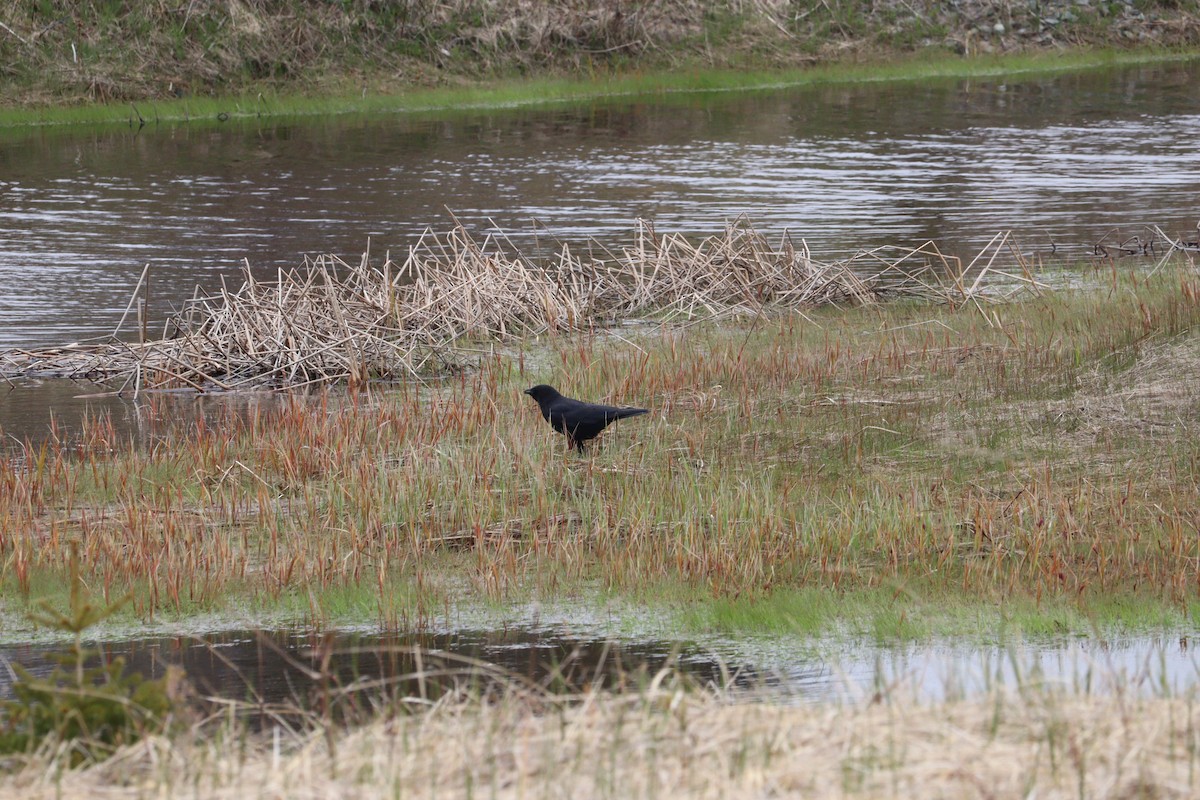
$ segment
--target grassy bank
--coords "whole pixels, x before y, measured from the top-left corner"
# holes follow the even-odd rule
[[[1057,72],[1154,63],[1198,57],[1196,49],[1097,50],[986,55],[967,59],[956,55],[923,53],[896,57],[886,62],[840,63],[802,68],[742,69],[700,67],[685,71],[614,73],[597,76],[541,77],[483,80],[466,86],[393,88],[376,91],[302,93],[286,86],[230,95],[140,99],[136,101],[107,101],[78,104],[0,107],[0,129],[38,125],[116,124],[135,127],[182,123],[216,125],[238,118],[295,117],[325,114],[428,113],[439,115],[483,109],[539,106],[621,96],[720,91],[745,91],[839,83],[949,79]]]
[[[723,0],[657,0],[647,3],[530,3],[519,0],[407,0],[397,3],[267,3],[262,0],[184,5],[129,4],[106,0],[26,3],[0,2],[0,106],[26,111],[8,114],[7,121],[202,118],[224,113],[300,113],[308,111],[469,105],[479,101],[479,87],[485,87],[487,104],[669,88],[744,87],[770,82],[824,79],[812,67],[849,67],[898,59],[947,65],[963,56],[979,57],[1100,48],[1158,50],[1197,47],[1197,1],[1095,3],[922,2],[891,4],[841,0],[800,11],[790,3]],[[925,67],[904,67],[919,76]]]
[[[456,603],[603,594],[688,607],[703,597],[717,604],[694,624],[718,627],[743,604],[779,602],[772,627],[812,630],[837,618],[827,604],[809,624],[798,610],[818,595],[896,598],[878,618],[902,631],[930,605],[1004,604],[1013,609],[1073,609],[1081,620],[1150,621],[1187,613],[1196,597],[1198,474],[1195,428],[1200,288],[1186,266],[1142,274],[1106,266],[1090,280],[1097,288],[1046,292],[1009,305],[950,307],[911,302],[771,315],[749,319],[621,329],[620,334],[556,335],[481,359],[478,369],[439,383],[292,397],[281,410],[185,424],[148,412],[154,445],[134,450],[97,419],[78,442],[51,443],[14,458],[0,473],[0,546],[7,611],[62,586],[69,543],[79,541],[89,587],[110,597],[133,590],[132,615],[205,615],[240,607],[291,609],[318,622],[355,617],[395,625],[425,620]],[[588,458],[569,453],[520,390],[544,381],[575,396],[650,407],[652,415],[617,424]]]
[[[195,796],[210,798],[449,797],[756,797],[783,795],[825,798],[856,797],[1193,797],[1197,784],[1196,710],[1194,698],[1102,696],[1038,686],[999,689],[983,697],[928,705],[907,699],[901,686],[873,701],[821,706],[732,703],[704,693],[678,691],[668,682],[641,694],[533,701],[519,696],[489,703],[454,701],[440,703],[424,713],[389,716],[356,730],[248,736],[235,730],[208,736],[154,737],[124,748],[102,764],[70,765],[70,749],[46,747],[0,778],[0,798]]]

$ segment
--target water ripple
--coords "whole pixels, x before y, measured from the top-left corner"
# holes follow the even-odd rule
[[[398,253],[427,227],[447,228],[446,208],[480,233],[498,224],[518,242],[530,242],[533,219],[564,240],[596,237],[616,245],[628,238],[635,217],[654,218],[659,229],[708,234],[744,212],[767,234],[789,229],[819,256],[836,257],[870,246],[938,241],[947,253],[969,256],[998,230],[1015,228],[1033,249],[1071,242],[1079,254],[1111,229],[1130,236],[1155,223],[1172,233],[1195,230],[1200,206],[1200,122],[1190,88],[1200,82],[1200,66],[1185,63],[1009,82],[972,80],[931,85],[837,86],[800,90],[609,102],[573,109],[478,114],[445,121],[413,120],[401,116],[324,120],[319,125],[254,121],[213,130],[41,131],[12,136],[0,150],[0,313],[0,347],[55,343],[112,331],[146,262],[152,264],[156,316],[200,285],[207,290],[236,279],[245,260],[265,275],[324,251],[355,260],[370,239],[373,251]]]

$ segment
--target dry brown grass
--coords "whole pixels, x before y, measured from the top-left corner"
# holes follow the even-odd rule
[[[1069,396],[1034,402],[1024,399],[998,404],[989,410],[989,429],[1003,428],[1022,429],[1023,436],[1001,450],[1009,462],[1034,471],[1047,452],[1054,452],[1057,463],[1073,465],[1094,477],[1127,475],[1136,451],[1157,440],[1165,449],[1180,441],[1193,441],[1200,433],[1200,407],[1197,403],[1200,378],[1200,347],[1192,335],[1172,337],[1152,336],[1120,347],[1078,373]],[[978,417],[962,414],[960,409],[948,409],[931,420],[930,435],[946,449],[963,451],[972,448],[982,435]],[[888,395],[888,402],[921,402],[922,396],[918,388]],[[959,358],[979,357],[981,348],[958,349]],[[1163,463],[1161,469],[1170,470],[1170,465]]]
[[[123,3],[116,0],[35,3],[0,0],[0,102],[28,105],[81,101],[144,102],[162,98],[311,89],[409,91],[412,87],[460,83],[487,76],[574,74],[582,77],[617,70],[690,69],[698,66],[793,67],[819,61],[927,50],[970,54],[1079,45],[1196,46],[1196,0],[1081,5],[1064,0],[1044,0],[1034,7],[1012,0],[973,0],[956,4],[925,0],[835,0],[800,9],[785,0],[564,0],[395,0],[385,3],[316,3],[248,0],[202,3]]]
[[[654,797],[753,798],[775,797],[1014,798],[1177,798],[1197,796],[1200,713],[1191,698],[1092,697],[1035,690],[1000,691],[985,697],[931,705],[896,699],[841,706],[734,703],[706,694],[659,687],[642,696],[595,695],[567,706],[534,706],[515,698],[488,704],[452,702],[422,714],[378,721],[348,733],[319,732],[302,736],[147,740],[96,766],[62,770],[63,751],[43,752],[0,780],[0,798],[98,797],[297,798],[402,797],[570,797],[576,799]]]

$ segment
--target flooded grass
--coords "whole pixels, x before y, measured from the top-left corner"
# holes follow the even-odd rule
[[[672,669],[699,685],[736,684],[747,688],[765,684],[768,676],[751,665],[729,664],[719,654],[685,643],[652,640],[622,641],[574,634],[558,629],[509,627],[495,630],[458,630],[440,633],[389,633],[231,630],[199,636],[155,636],[97,643],[85,663],[89,668],[110,665],[120,659],[124,671],[157,680],[170,672],[187,676],[187,694],[200,705],[225,703],[258,730],[275,725],[307,725],[319,708],[343,726],[369,721],[378,709],[412,702],[431,703],[450,696],[501,697],[514,686],[565,694],[579,694],[590,690],[624,691],[646,686],[661,669]],[[63,657],[75,655],[70,646],[24,645],[0,646],[0,666],[17,663],[32,676],[44,678]],[[11,699],[18,681],[7,669],[0,671],[0,703]]]
[[[9,457],[0,473],[0,554],[7,614],[62,584],[70,542],[79,542],[89,587],[109,599],[132,590],[134,617],[287,608],[315,624],[355,617],[392,626],[415,624],[456,603],[588,595],[597,592],[670,607],[700,596],[731,603],[791,597],[767,624],[811,629],[856,604],[831,610],[827,597],[895,598],[894,611],[859,604],[879,632],[920,631],[926,602],[1075,611],[1080,619],[1153,622],[1188,612],[1197,597],[1197,458],[1195,428],[1200,287],[1190,269],[1163,268],[1151,274],[1102,271],[1099,288],[1057,291],[1010,304],[955,309],[910,302],[678,325],[629,326],[590,335],[554,335],[482,358],[478,369],[443,382],[294,397],[277,409],[230,416],[220,424],[149,417],[149,446],[131,447],[102,417],[88,424],[78,441],[53,440]],[[583,398],[652,408],[651,415],[614,425],[586,458],[568,452],[521,390],[544,381]]]
[[[467,86],[410,89],[402,92],[365,92],[357,85],[347,93],[320,96],[262,91],[242,96],[107,102],[52,107],[0,109],[0,129],[40,125],[120,124],[135,127],[166,124],[221,125],[230,120],[338,114],[435,113],[440,120],[449,113],[558,104],[615,97],[767,89],[843,83],[982,77],[1067,71],[1195,58],[1194,51],[1150,49],[1131,50],[1098,50],[975,56],[969,59],[954,56],[925,54],[891,59],[881,63],[846,63],[787,69],[714,69],[708,63],[689,70],[677,65],[669,71],[605,72],[598,77],[564,79],[552,77],[481,81]]]

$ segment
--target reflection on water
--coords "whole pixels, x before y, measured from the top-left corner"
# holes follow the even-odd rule
[[[616,640],[574,635],[561,628],[511,628],[434,634],[307,633],[301,632],[230,632],[200,637],[162,637],[102,644],[105,657],[126,656],[128,668],[149,676],[160,676],[168,664],[181,664],[200,695],[243,701],[265,719],[292,707],[311,708],[315,697],[337,695],[351,708],[386,699],[432,700],[456,686],[485,692],[510,688],[556,692],[604,688],[621,691],[642,688],[663,667],[675,668],[698,684],[767,695],[789,702],[839,702],[883,695],[912,697],[924,701],[977,695],[997,687],[1037,686],[1082,693],[1187,694],[1200,682],[1200,666],[1186,636],[1056,639],[997,646],[945,641],[892,645],[850,641],[720,641],[704,646],[666,641]],[[46,647],[29,645],[0,646],[0,659],[20,663],[35,674],[46,674],[52,667]],[[0,697],[11,696],[11,674],[0,667]]]
[[[926,701],[978,695],[996,687],[1037,687],[1090,694],[1125,692],[1142,695],[1192,693],[1200,684],[1200,663],[1187,635],[1142,635],[1100,639],[1089,637],[1056,637],[1003,644],[983,645],[954,639],[892,645],[842,643],[828,648],[821,657],[831,677],[815,695],[861,698],[881,693],[907,696]],[[786,659],[764,654],[762,664],[773,664],[781,673],[781,686],[794,682]],[[805,667],[798,677],[804,682],[811,673]]]
[[[287,716],[290,710],[311,708],[335,695],[346,712],[389,698],[409,702],[434,700],[455,688],[492,692],[516,689],[555,693],[601,688],[620,691],[646,685],[661,668],[672,664],[697,681],[717,685],[745,683],[751,676],[728,674],[719,657],[684,646],[661,642],[613,642],[539,630],[511,629],[500,631],[463,631],[450,634],[393,635],[235,632],[201,637],[166,637],[103,644],[104,658],[125,656],[127,668],[148,676],[161,676],[169,663],[182,666],[199,695],[245,702],[260,719]],[[48,655],[57,651],[31,646],[0,646],[0,658],[20,663],[36,675],[46,675],[55,665]],[[0,697],[11,696],[11,676],[0,666]]]
[[[21,455],[27,444],[37,447],[56,440],[70,449],[78,442],[86,422],[93,431],[101,431],[112,447],[117,448],[131,444],[146,446],[178,429],[192,426],[200,419],[211,425],[219,425],[231,415],[245,417],[278,409],[281,404],[303,397],[295,393],[285,396],[267,392],[246,392],[231,394],[197,395],[183,392],[146,395],[136,401],[127,396],[117,396],[112,386],[62,379],[24,379],[13,381],[11,386],[0,385],[0,454]]]

